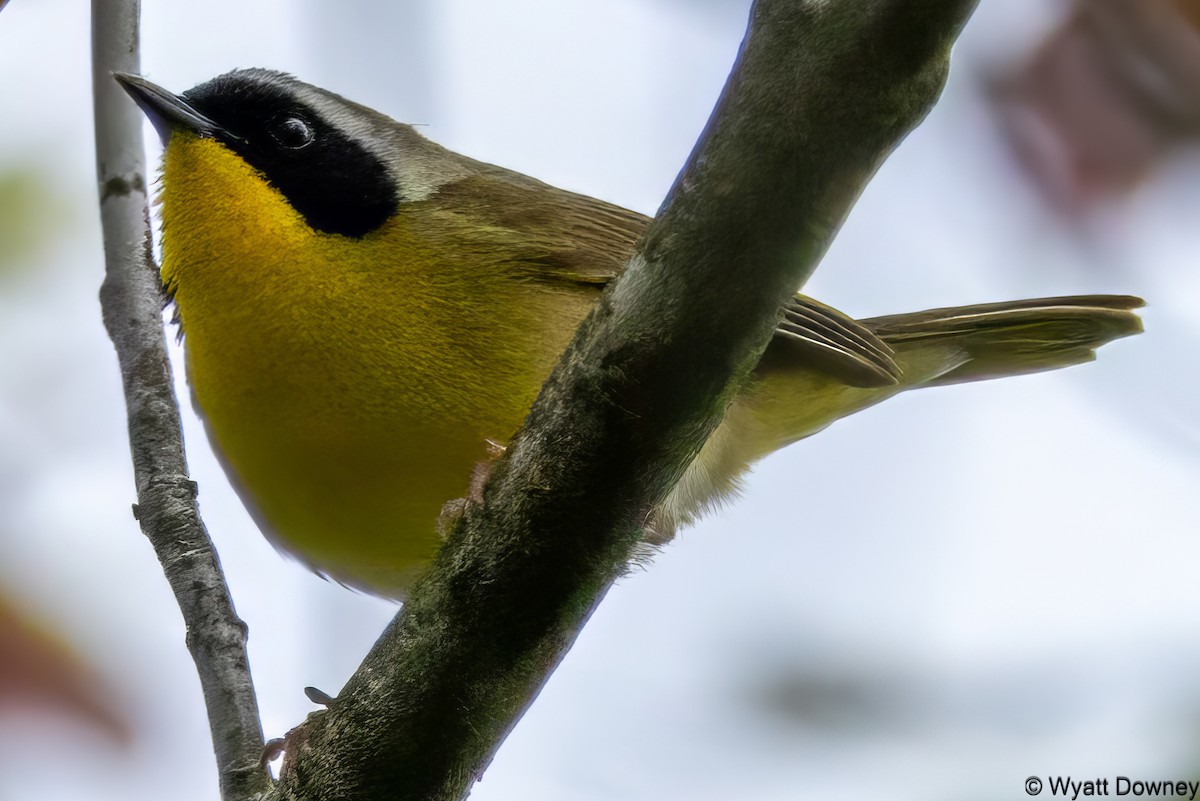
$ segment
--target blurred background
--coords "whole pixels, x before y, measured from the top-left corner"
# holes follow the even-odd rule
[[[761,463],[741,501],[685,535],[613,590],[472,795],[481,801],[882,797],[913,800],[1022,798],[1027,775],[1187,779],[1198,774],[1200,672],[1200,413],[1199,228],[1200,15],[1194,0],[984,0],[958,46],[944,99],[871,183],[806,291],[858,317],[940,306],[1057,294],[1111,292],[1145,296],[1147,334],[1105,347],[1097,363],[1051,374],[912,393],[854,417]],[[103,267],[95,201],[87,4],[76,0],[13,0],[0,19],[0,386],[0,799],[215,799],[217,786],[202,703],[173,598],[129,511],[134,498],[118,370],[96,303]],[[446,146],[652,215],[708,116],[742,37],[750,0],[611,0],[607,3],[461,0],[327,3],[250,0],[174,3],[145,1],[142,43],[145,75],[177,92],[237,66],[281,68],[405,120]],[[308,683],[336,694],[395,608],[323,581],[273,551],[241,508],[185,403],[189,455],[203,510],[245,621],[267,736],[280,736],[313,708],[301,692]]]

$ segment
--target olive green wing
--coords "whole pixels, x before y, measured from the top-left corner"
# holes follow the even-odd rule
[[[596,292],[618,276],[625,268],[651,218],[598,199],[557,189],[524,175],[487,165],[480,174],[448,184],[438,192],[441,203],[470,218],[476,229],[472,235],[506,243],[512,252],[521,254],[512,260],[510,270],[517,279]],[[858,387],[890,386],[898,382],[900,373],[888,346],[866,327],[835,309],[798,294],[784,309],[776,335],[769,348],[774,358],[803,363],[815,370],[824,371],[847,385]]]
[[[473,246],[492,254],[507,253],[509,274],[516,280],[535,282],[558,288],[603,288],[624,270],[651,218],[603,201],[552,187],[535,179],[491,165],[480,165],[481,173],[443,185],[428,202],[441,214],[460,219],[461,225],[441,225],[439,230],[455,230],[457,248]]]
[[[900,383],[903,375],[895,360],[893,349],[869,327],[826,305],[798,293],[785,308],[783,317],[764,357],[774,362],[789,362],[826,373],[849,386],[864,388],[888,387]]]

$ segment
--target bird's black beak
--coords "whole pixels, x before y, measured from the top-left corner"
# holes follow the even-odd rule
[[[165,145],[173,130],[187,130],[203,136],[214,136],[223,131],[222,127],[193,108],[180,97],[157,85],[139,76],[126,73],[114,72],[113,77],[132,98],[148,117]]]

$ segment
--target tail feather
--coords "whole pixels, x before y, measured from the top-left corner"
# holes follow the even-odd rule
[[[1097,348],[1113,340],[1142,332],[1141,319],[1131,311],[1145,305],[1141,299],[1129,296],[1096,295],[1048,298],[940,309],[860,320],[889,346],[901,352],[909,345],[927,345],[942,340],[961,349],[966,357],[960,365],[923,384],[934,386],[1051,370],[1094,360]]]
[[[756,460],[790,443],[816,433],[837,420],[885,400],[906,389],[1017,375],[1069,366],[1094,359],[1096,349],[1112,340],[1141,332],[1143,326],[1133,310],[1145,305],[1140,299],[1126,296],[1084,296],[1049,298],[940,309],[853,321],[798,296],[796,304],[807,308],[788,315],[744,395],[731,404],[721,425],[711,436],[668,498],[655,512],[650,524],[654,543],[667,541],[678,527],[687,524],[736,493],[740,477]],[[898,383],[890,383],[895,367],[899,368]],[[886,362],[894,354],[894,367]]]

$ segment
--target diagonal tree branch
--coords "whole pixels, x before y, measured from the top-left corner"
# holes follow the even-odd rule
[[[859,193],[887,154],[926,114],[943,86],[951,46],[976,0],[757,0],[741,51],[709,124],[627,270],[590,315],[544,388],[515,444],[493,469],[481,505],[469,509],[404,607],[328,711],[314,716],[292,737],[276,797],[290,799],[461,799],[480,776],[498,747],[574,640],[588,616],[633,554],[649,511],[662,500],[720,420],[727,401],[757,361],[779,317],[781,306],[811,273]]]
[[[100,295],[105,326],[116,348],[124,384],[138,501],[134,512],[156,552],[177,599],[187,628],[187,643],[197,666],[212,730],[222,798],[231,801],[247,800],[268,790],[271,779],[259,764],[263,741],[245,646],[246,625],[237,617],[214,550],[197,510],[195,484],[188,478],[177,402],[174,393],[161,316],[164,298],[151,252],[142,134],[142,115],[110,76],[113,71],[139,73],[138,37],[140,5],[137,0],[93,0],[93,82],[98,182],[107,271]]]

